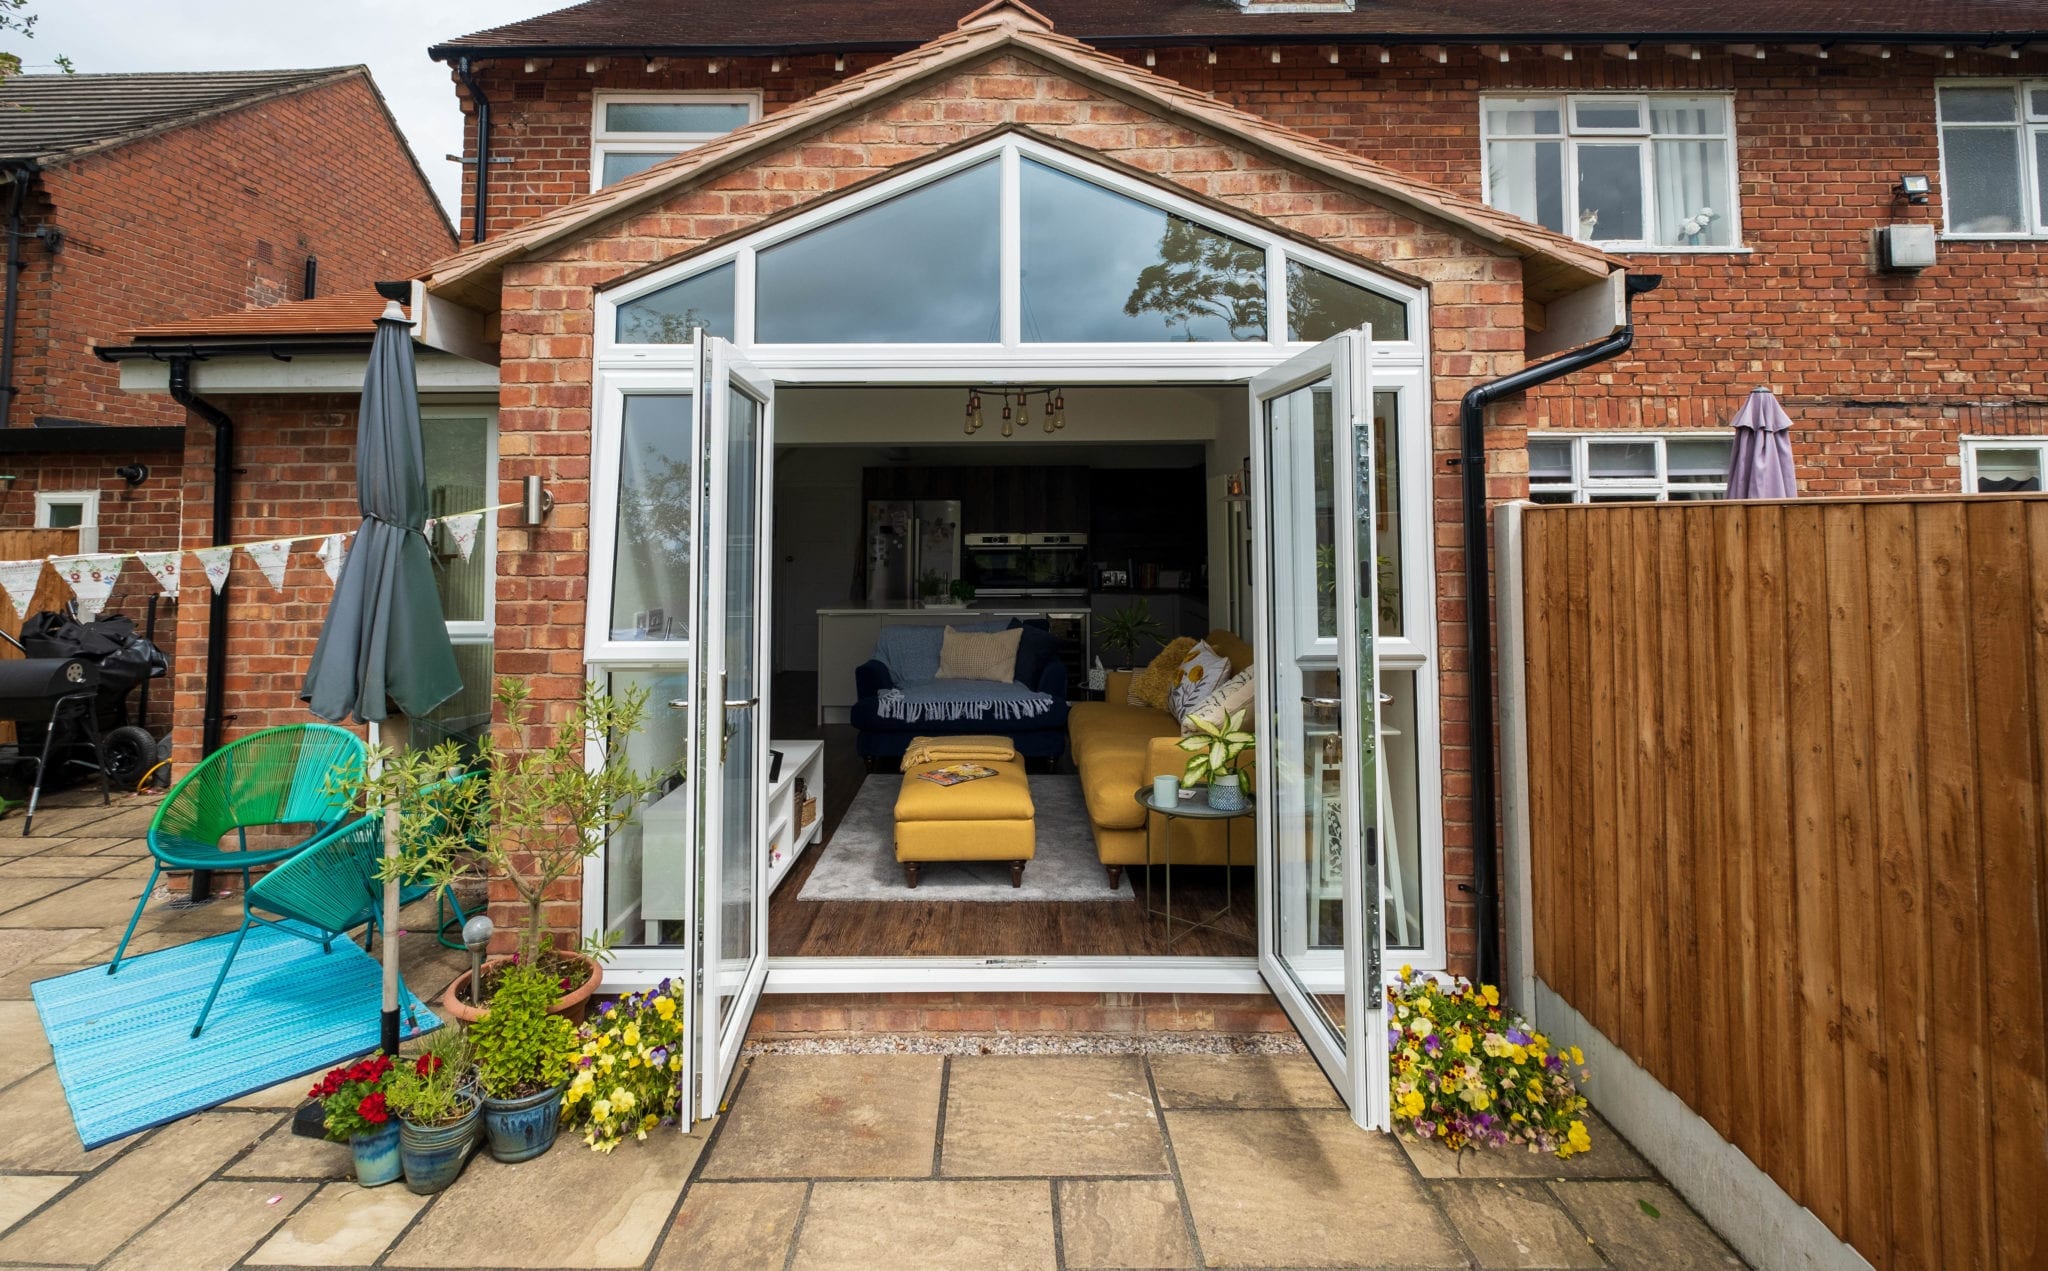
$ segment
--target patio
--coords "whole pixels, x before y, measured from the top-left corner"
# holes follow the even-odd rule
[[[354,1186],[345,1147],[291,1136],[288,1116],[307,1081],[295,1081],[92,1152],[80,1150],[28,992],[30,982],[107,959],[149,869],[142,837],[153,803],[70,793],[49,800],[31,840],[0,823],[0,1014],[13,1043],[0,1056],[0,1264],[166,1269],[265,1266],[778,1268],[1443,1267],[1738,1267],[1742,1265],[1630,1148],[1595,1121],[1593,1152],[1566,1162],[1522,1156],[1451,1156],[1357,1131],[1312,1062],[1302,1055],[757,1054],[743,1062],[726,1115],[691,1134],[663,1133],[605,1158],[568,1139],[535,1163],[509,1167],[478,1157],[455,1187],[437,1197]],[[227,898],[191,908],[152,903],[132,946],[139,953],[232,928],[239,909]],[[424,993],[456,974],[461,956],[434,944],[424,904],[403,946],[408,976]]]

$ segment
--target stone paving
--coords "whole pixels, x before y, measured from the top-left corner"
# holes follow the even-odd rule
[[[505,1167],[479,1155],[454,1187],[435,1198],[353,1184],[346,1148],[290,1135],[290,1114],[307,1082],[298,1080],[88,1153],[79,1146],[28,993],[29,982],[106,959],[146,877],[147,801],[128,799],[107,810],[74,793],[45,806],[34,838],[22,839],[15,818],[0,825],[0,1089],[0,1266],[130,1268],[145,1271],[247,1267],[560,1267],[936,1271],[1210,1267],[1722,1268],[1742,1265],[1627,1145],[1596,1121],[1594,1152],[1568,1162],[1522,1155],[1452,1155],[1357,1130],[1312,1062],[1302,1055],[755,1055],[744,1061],[723,1119],[600,1156],[567,1139],[537,1161]],[[134,948],[144,952],[233,926],[236,900],[173,907],[168,893],[148,908]],[[422,992],[438,989],[460,965],[422,929],[405,937],[407,974]]]

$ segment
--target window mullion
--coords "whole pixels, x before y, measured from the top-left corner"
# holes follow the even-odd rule
[[[1022,343],[1021,324],[1021,161],[1015,145],[1004,145],[1000,157],[999,182],[999,340],[1004,348],[1015,348]]]

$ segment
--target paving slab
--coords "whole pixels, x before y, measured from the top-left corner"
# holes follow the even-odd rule
[[[75,1175],[0,1175],[0,1232],[10,1228],[76,1181]]]
[[[804,1182],[722,1183],[701,1181],[690,1188],[654,1262],[652,1271],[782,1271],[810,1186]]]
[[[944,1061],[936,1055],[766,1055],[753,1057],[703,1174],[706,1179],[872,1178],[928,1177],[932,1174]]]
[[[215,1181],[203,1185],[162,1218],[127,1244],[100,1271],[229,1271],[313,1193],[316,1183],[263,1183]]]
[[[96,834],[63,838],[51,844],[37,855],[44,856],[97,857],[132,859],[148,857],[148,850],[143,830],[131,836],[101,836]],[[0,838],[5,838],[5,827],[0,825]],[[28,842],[42,842],[40,835]]]
[[[1212,1265],[1308,1267],[1466,1267],[1465,1253],[1397,1147],[1384,1135],[1359,1129],[1345,1111],[1304,1109],[1283,1111],[1169,1111],[1165,1117],[1203,1254]]]
[[[227,1108],[244,1108],[257,1109],[270,1108],[295,1109],[306,1100],[307,1092],[317,1080],[317,1075],[306,1075],[285,1080],[265,1089],[229,1101],[220,1106]]]
[[[1656,1172],[1613,1128],[1589,1109],[1584,1116],[1593,1144],[1592,1150],[1561,1160],[1551,1153],[1534,1152],[1524,1148],[1470,1148],[1454,1153],[1438,1140],[1423,1140],[1405,1133],[1396,1136],[1418,1171],[1426,1178],[1556,1179],[1653,1178]]]
[[[32,1000],[32,983],[83,969],[85,964],[65,963],[61,962],[43,963],[18,964],[0,972],[0,1000]]]
[[[0,1001],[0,1038],[6,1038],[6,1045],[0,1047],[0,1086],[8,1085],[52,1062],[51,1050],[32,1000]]]
[[[326,1267],[364,1267],[378,1259],[432,1197],[415,1195],[400,1182],[371,1189],[348,1183],[327,1183],[248,1258],[249,1264]]]
[[[83,1148],[54,1068],[46,1065],[0,1092],[0,1124],[8,1128],[0,1137],[0,1170],[21,1170],[81,1172],[95,1168],[122,1152],[133,1140],[123,1140],[89,1151]]]
[[[0,913],[0,927],[19,928],[63,928],[125,923],[141,893],[141,880],[98,878],[84,881],[36,901]]]
[[[1344,1104],[1314,1058],[1306,1054],[1236,1054],[1232,1055],[1164,1054],[1150,1056],[1149,1062],[1161,1107],[1171,1109],[1236,1108],[1240,1109],[1339,1108]]]
[[[1554,1182],[1547,1186],[1610,1262],[1619,1267],[1654,1267],[1662,1271],[1724,1271],[1745,1265],[1669,1186],[1647,1181]]]
[[[1480,1264],[1489,1271],[1531,1271],[1535,1269],[1598,1268],[1608,1264],[1542,1183],[1530,1181],[1472,1180],[1432,1183],[1438,1203]]]
[[[132,863],[109,857],[39,854],[5,860],[0,866],[0,880],[31,878],[69,878],[73,879],[93,877],[129,867]]]
[[[14,876],[0,878],[0,912],[13,910],[78,884],[79,878],[60,876]]]
[[[475,1157],[457,1183],[441,1195],[388,1258],[386,1266],[427,1267],[589,1268],[642,1266],[666,1229],[706,1138],[664,1126],[644,1141],[630,1141],[609,1154],[594,1153],[577,1138],[563,1137],[542,1157],[515,1165],[502,1165],[483,1154]]]
[[[1177,1188],[1171,1179],[1068,1179],[1057,1182],[1057,1216],[1064,1266],[1072,1271],[1114,1268],[1187,1268],[1199,1265]]]
[[[1141,1056],[964,1056],[953,1059],[949,1081],[940,1173],[948,1177],[1162,1175],[1171,1169]]]
[[[875,1181],[818,1183],[813,1189],[791,1263],[792,1271],[964,1271],[1053,1271],[1056,1264],[1050,1185],[1043,1181]]]
[[[290,1119],[272,1129],[248,1154],[221,1171],[224,1178],[246,1178],[327,1180],[354,1178],[353,1157],[347,1144],[293,1135]],[[301,1093],[310,1083],[306,1078],[295,1083]]]
[[[259,1136],[272,1120],[265,1114],[213,1112],[196,1115],[165,1127],[0,1239],[0,1261],[97,1262],[115,1252],[121,1244],[150,1225]]]

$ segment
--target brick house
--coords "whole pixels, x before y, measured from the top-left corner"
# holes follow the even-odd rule
[[[509,503],[537,476],[555,500],[539,525],[504,515],[459,639],[554,703],[593,677],[687,704],[736,671],[786,699],[794,682],[829,754],[845,707],[827,688],[843,611],[807,583],[861,558],[859,507],[888,467],[965,468],[1006,444],[974,426],[1021,389],[1032,413],[1063,399],[1068,426],[1043,455],[1139,475],[1090,487],[1143,503],[1183,464],[1199,492],[1184,538],[1204,544],[1180,611],[1261,634],[1259,684],[1275,707],[1261,740],[1328,784],[1294,825],[1260,830],[1261,852],[1305,851],[1313,878],[1259,870],[1260,912],[1237,949],[1172,960],[1151,943],[1092,942],[1078,908],[1055,939],[987,919],[902,924],[900,901],[829,913],[801,897],[820,852],[786,885],[745,853],[710,868],[696,909],[657,911],[657,874],[701,868],[645,834],[613,844],[557,915],[563,928],[633,927],[612,973],[630,985],[729,953],[745,971],[705,1012],[741,1030],[767,975],[758,1030],[792,1033],[991,1026],[1092,1031],[1257,1030],[1289,1017],[1370,1098],[1339,1040],[1362,1016],[1333,1002],[1331,950],[1384,942],[1394,959],[1466,972],[1487,964],[1494,886],[1490,687],[1468,673],[1491,643],[1467,621],[1468,580],[1489,578],[1472,518],[1505,499],[1715,498],[1725,486],[1728,420],[1753,386],[1771,386],[1795,419],[1794,454],[1808,493],[1954,492],[1967,482],[2039,482],[2043,453],[2039,146],[2048,129],[2047,5],[1969,4],[1713,4],[1667,19],[1620,6],[1296,3],[995,4],[961,18],[957,5],[633,5],[605,0],[443,44],[470,123],[461,251],[412,283],[428,414],[489,437],[481,483]],[[178,338],[213,341],[193,383],[252,439],[307,458],[269,533],[344,529],[352,470],[331,447],[375,304],[365,298],[329,360],[288,374],[246,354],[262,333],[196,320]],[[676,616],[723,613],[689,578],[752,578],[759,554],[645,576],[654,461],[695,465],[705,517],[753,516],[774,541],[773,617],[748,650],[676,639]],[[325,587],[309,558],[285,603],[247,589],[233,615],[283,634],[229,658],[240,726],[289,718]],[[1337,478],[1359,455],[1318,457],[1311,389],[1374,441],[1357,489]],[[1304,840],[1322,833],[1364,850],[1343,824],[1377,823],[1384,869],[1329,870]],[[161,390],[166,333],[140,329],[118,350],[125,386]],[[686,713],[652,729],[637,753],[656,762],[709,751]],[[773,481],[741,482],[749,423],[772,411]],[[1147,233],[1182,292],[1147,298],[1129,282]],[[1350,745],[1381,735],[1386,788],[1368,813]],[[1551,356],[1572,373],[1493,402],[1487,386]],[[1374,721],[1340,675],[1370,654],[1386,713]],[[1276,904],[1312,926],[1346,910],[1361,927],[1290,944]],[[877,779],[832,767],[825,818],[844,827],[846,786]],[[777,846],[773,804],[737,839],[764,856]],[[1370,486],[1372,535],[1329,537]],[[759,543],[727,522],[695,521],[696,543]],[[181,738],[196,736],[197,698],[181,683]],[[1372,902],[1342,889],[1376,873]],[[699,1070],[715,1086],[716,1037]]]
[[[9,476],[0,492],[0,526],[83,524],[100,550],[123,551],[208,541],[181,535],[187,412],[173,400],[122,392],[117,368],[93,356],[94,345],[131,327],[306,298],[401,274],[447,252],[451,229],[364,66],[307,70],[140,74],[19,75],[0,81],[0,168],[12,250],[0,342],[0,465]],[[132,568],[110,606],[131,612],[155,587]],[[139,463],[149,474],[131,483],[115,469]],[[167,650],[176,639],[168,610],[159,633]]]

